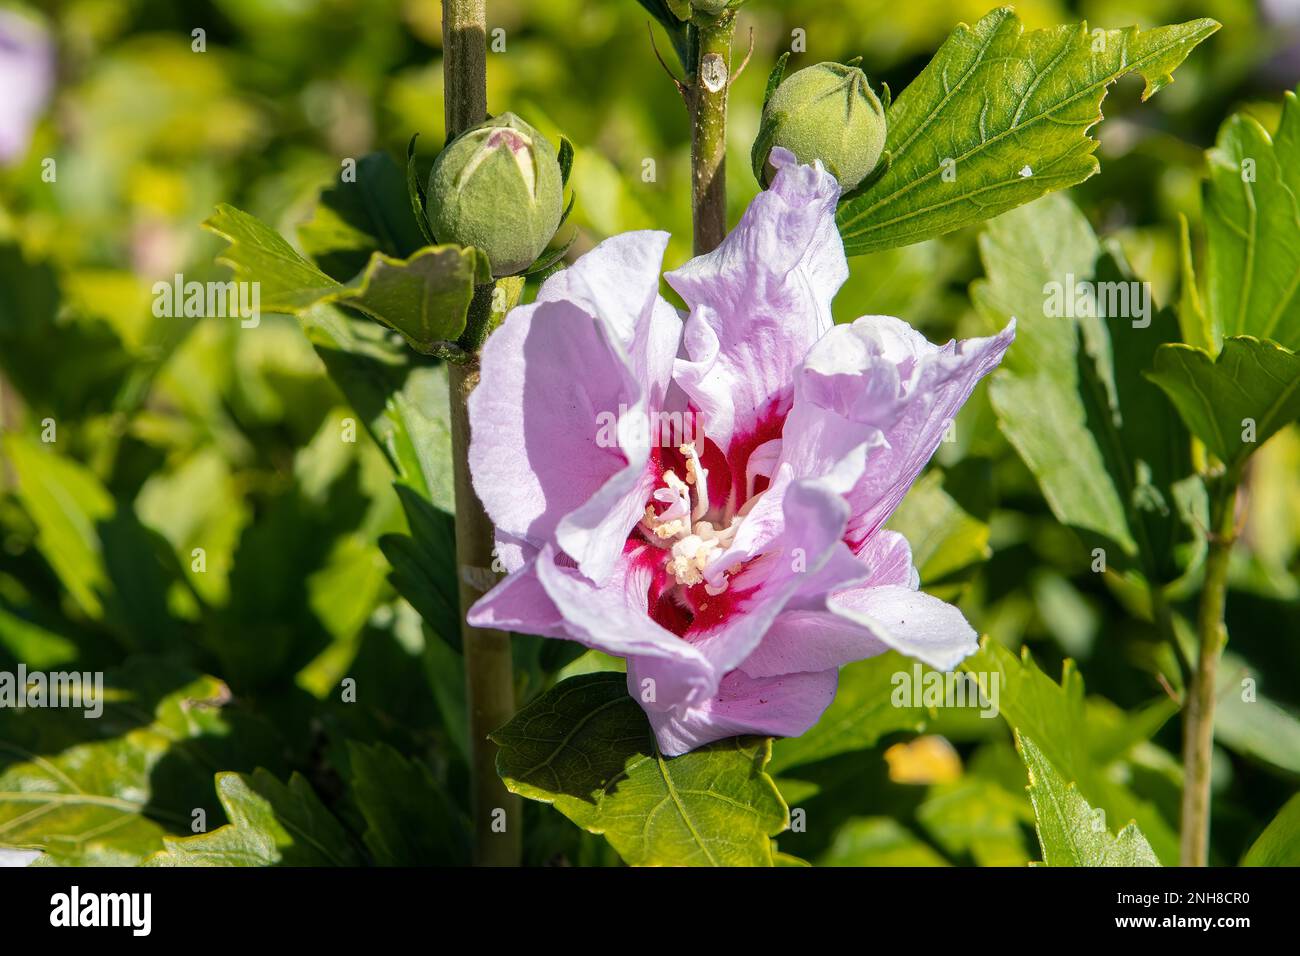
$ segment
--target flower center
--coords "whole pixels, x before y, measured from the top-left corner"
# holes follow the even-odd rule
[[[653,499],[667,506],[658,513],[652,504],[647,505],[642,527],[648,541],[670,552],[664,561],[667,572],[680,585],[688,587],[703,583],[709,595],[721,594],[729,587],[727,578],[736,568],[719,569],[712,566],[730,544],[735,534],[740,518],[732,517],[726,527],[719,529],[705,517],[709,512],[708,472],[703,466],[693,443],[685,443],[677,449],[685,459],[684,478],[670,468],[662,476],[663,486],[654,490]]]

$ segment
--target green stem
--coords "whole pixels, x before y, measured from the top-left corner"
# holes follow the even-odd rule
[[[447,141],[486,118],[486,0],[443,0],[443,45],[444,111]]]
[[[697,256],[711,251],[720,244],[726,233],[726,192],[725,173],[727,102],[731,76],[731,49],[735,23],[735,12],[727,11],[715,18],[699,16],[690,28],[694,40],[690,45],[694,60],[687,93],[692,125],[692,199],[694,251]]]
[[[508,792],[496,771],[496,748],[487,736],[508,721],[515,711],[513,667],[508,633],[470,627],[464,618],[468,609],[484,592],[481,585],[493,566],[494,529],[472,487],[468,461],[470,431],[467,402],[479,379],[478,348],[493,324],[492,285],[477,290],[467,326],[478,331],[466,362],[448,366],[450,415],[456,509],[455,524],[462,639],[465,666],[471,757],[470,775],[475,864],[509,866],[520,864],[522,813],[519,798]],[[448,139],[486,118],[486,0],[443,0],[445,116]]]
[[[1235,538],[1235,509],[1238,483],[1236,472],[1225,475],[1214,494],[1204,581],[1198,613],[1198,659],[1186,694],[1183,743],[1184,785],[1182,806],[1180,863],[1185,866],[1205,866],[1208,862],[1210,814],[1210,792],[1214,718],[1218,664],[1228,638],[1224,616],[1225,612],[1229,562]]]

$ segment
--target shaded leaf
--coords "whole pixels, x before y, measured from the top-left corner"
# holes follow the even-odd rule
[[[459,618],[458,578],[454,537],[454,523],[450,515],[438,509],[405,486],[399,485],[397,489],[411,534],[385,534],[378,543],[392,568],[390,580],[394,587],[418,612],[430,629],[449,645],[459,650],[461,645]]]
[[[322,804],[304,777],[294,772],[287,786],[260,768],[251,774],[217,773],[216,790],[230,823],[208,833],[182,838],[164,838],[165,849],[149,858],[144,865],[155,867],[182,866],[357,866],[361,862],[346,830]]]
[[[1215,717],[1215,741],[1238,753],[1295,776],[1300,776],[1300,718],[1258,690],[1259,674],[1251,672],[1244,660],[1229,652],[1224,654],[1220,664]],[[1251,693],[1245,693],[1244,685],[1248,676],[1251,680]]]
[[[1282,866],[1291,867],[1300,866],[1300,793],[1291,797],[1251,847],[1242,860],[1241,866]]]
[[[953,782],[934,786],[917,810],[917,818],[933,839],[948,853],[954,856],[968,852],[977,866],[1022,866],[1030,862],[1021,823],[1032,823],[1032,813],[1022,797],[1008,792],[993,781],[969,776]]]
[[[388,459],[399,481],[439,507],[450,510],[454,505],[445,367],[409,353],[390,332],[328,305],[319,305],[298,316],[309,338],[336,383]]]
[[[109,585],[96,525],[114,515],[116,503],[89,469],[24,436],[10,433],[4,437],[3,450],[18,479],[18,494],[38,530],[37,544],[76,603],[90,618],[100,618],[103,612],[102,595]]]
[[[133,865],[161,848],[169,832],[188,832],[193,808],[204,807],[210,815],[219,811],[205,806],[211,795],[211,775],[222,762],[270,758],[274,737],[261,722],[235,721],[226,709],[231,693],[219,679],[196,676],[158,659],[136,658],[133,666],[103,677],[103,715],[92,719],[81,708],[35,711],[0,707],[0,845],[42,849],[45,863],[57,865]]]
[[[434,242],[425,239],[409,198],[404,174],[386,152],[375,152],[357,160],[354,182],[341,180],[322,192],[311,219],[299,227],[298,234],[305,252],[326,274],[345,282],[364,268],[372,253],[377,251],[391,257],[403,258]]]
[[[629,865],[773,865],[772,837],[788,825],[788,811],[765,767],[771,751],[768,738],[736,738],[715,743],[678,757],[665,758],[659,751],[645,715],[628,694],[625,675],[599,672],[565,680],[519,711],[507,725],[491,735],[500,748],[497,768],[510,791],[549,804],[589,832],[603,834]]]
[[[990,556],[988,524],[966,511],[943,487],[944,474],[932,467],[909,490],[901,505],[889,519],[888,526],[906,537],[911,547],[913,562],[927,591],[944,600],[954,600],[960,592],[963,574]]]
[[[352,777],[352,795],[366,823],[363,839],[375,862],[382,866],[468,865],[470,858],[469,830],[466,823],[444,789],[422,763],[407,759],[386,743],[369,745],[349,742],[349,761]]]
[[[1239,468],[1252,453],[1280,429],[1300,416],[1300,355],[1277,344],[1246,336],[1225,337],[1222,350],[1213,360],[1207,351],[1182,344],[1164,345],[1158,351],[1149,378],[1163,389],[1189,428],[1230,469]],[[1253,423],[1253,436],[1248,428],[1248,422]]]
[[[1085,218],[1065,196],[1052,196],[993,220],[979,239],[987,277],[972,286],[972,297],[981,313],[999,327],[1015,315],[1018,335],[991,383],[989,395],[1001,429],[1034,475],[1055,517],[1107,551],[1108,565],[1135,565],[1156,581],[1172,580],[1180,574],[1173,547],[1194,536],[1180,509],[1182,483],[1193,473],[1189,437],[1159,393],[1143,375],[1158,349],[1178,336],[1177,320],[1169,311],[1150,311],[1140,317],[1131,297],[1138,284],[1112,255],[1104,254]],[[1049,297],[1059,297],[1064,314],[1048,307]]]

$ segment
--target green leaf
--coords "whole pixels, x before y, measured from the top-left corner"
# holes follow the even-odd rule
[[[770,99],[783,80],[787,63],[791,54],[790,51],[786,51],[777,60],[768,78],[761,107],[765,109]]]
[[[1241,866],[1300,867],[1300,794],[1292,796],[1251,847],[1242,860]]]
[[[341,180],[322,192],[311,219],[299,227],[298,234],[305,252],[330,276],[345,282],[363,269],[376,250],[392,257],[406,257],[433,241],[426,242],[411,204],[404,175],[387,153],[375,152],[357,160],[354,181]]]
[[[1050,282],[1066,282],[1066,276],[1090,277],[1100,248],[1086,218],[1067,198],[1056,195],[991,221],[978,240],[986,277],[972,285],[971,296],[980,312],[999,328],[1011,315],[1017,318],[1016,339],[991,381],[989,395],[1003,432],[1034,474],[1053,513],[1062,523],[1097,534],[1128,551],[1135,549],[1120,495],[1108,473],[1100,444],[1089,427],[1088,411],[1080,390],[1078,320],[1044,315],[1045,287]]]
[[[355,308],[401,333],[415,350],[428,354],[444,343],[453,342],[463,331],[479,268],[478,255],[473,249],[446,245],[424,248],[406,259],[397,259],[375,252],[364,272],[348,284],[347,291],[336,300]]]
[[[840,828],[831,847],[818,859],[818,865],[831,867],[948,866],[943,857],[894,819],[888,817],[853,818]]]
[[[1226,337],[1216,360],[1205,350],[1182,344],[1166,344],[1157,351],[1154,368],[1147,376],[1164,390],[1190,430],[1201,439],[1212,453],[1231,469],[1238,469],[1252,453],[1281,428],[1300,417],[1300,355],[1280,345],[1247,336]],[[1254,422],[1253,436],[1249,434],[1248,423]]]
[[[460,650],[461,644],[459,613],[458,578],[454,538],[454,522],[449,514],[436,508],[406,487],[399,485],[397,489],[411,534],[385,534],[378,543],[392,568],[390,580],[394,587],[418,612],[429,628],[451,647]]]
[[[499,745],[498,770],[510,791],[553,806],[584,830],[603,835],[629,865],[683,865],[772,866],[772,837],[788,825],[788,811],[766,770],[771,744],[767,738],[736,738],[709,745],[678,757],[665,758],[658,749],[646,717],[628,693],[624,674],[596,673],[566,679],[519,711],[492,739]]]
[[[425,765],[408,759],[386,744],[361,745],[353,740],[348,746],[352,783],[352,795],[366,823],[364,841],[376,864],[386,866],[468,865],[470,858],[469,830],[456,806]]]
[[[390,332],[326,304],[301,313],[299,320],[333,380],[352,405],[393,468],[399,481],[444,510],[454,509],[454,498],[445,367],[405,350]]]
[[[1087,543],[1105,547],[1109,565],[1137,565],[1151,578],[1163,582],[1179,576],[1173,546],[1191,538],[1193,532],[1179,512],[1179,486],[1193,473],[1188,436],[1156,388],[1143,376],[1157,349],[1179,336],[1177,319],[1167,309],[1138,316],[1130,297],[1129,308],[1104,308],[1122,301],[1103,294],[1106,290],[1134,289],[1134,281],[1112,254],[1104,254],[1084,216],[1065,196],[1051,196],[991,221],[979,241],[987,278],[973,284],[972,297],[981,313],[999,327],[1012,315],[1017,319],[1017,337],[991,382],[989,395],[1001,429],[1033,473],[1056,519],[1080,532]],[[1089,315],[1097,311],[1128,311],[1135,317]]]
[[[1141,32],[1136,28],[1090,32],[1086,24],[1060,26],[1024,33],[1015,13],[1005,7],[988,14],[973,26],[959,25],[925,69],[894,102],[887,115],[889,127],[885,148],[893,156],[890,170],[868,190],[847,200],[839,209],[838,222],[848,255],[921,241],[994,216],[1051,191],[1079,183],[1100,169],[1087,131],[1102,118],[1100,108],[1109,85],[1130,72],[1145,77],[1144,100],[1172,80],[1172,71],[1219,25],[1208,18]]]
[[[357,866],[361,860],[342,824],[325,808],[304,777],[294,772],[286,786],[267,771],[260,769],[251,774],[223,772],[216,775],[216,790],[230,823],[211,832],[183,838],[164,838],[165,849],[146,860],[145,865],[155,867],[190,866]]]
[[[112,517],[115,510],[114,500],[90,471],[83,466],[28,438],[15,433],[4,436],[2,449],[18,480],[17,492],[38,531],[38,546],[73,599],[88,617],[97,619],[103,615],[102,595],[109,585],[101,549],[98,524]]]
[[[424,247],[403,260],[375,251],[361,272],[344,285],[313,266],[267,225],[230,205],[222,204],[203,226],[231,242],[219,260],[233,268],[237,280],[260,283],[260,306],[265,311],[298,314],[317,304],[335,302],[355,308],[402,334],[415,350],[429,354],[458,338],[464,328],[467,313],[481,269],[480,255],[473,248],[450,245]]]
[[[205,446],[168,469],[156,471],[145,481],[136,499],[136,510],[145,525],[164,536],[172,546],[189,583],[204,600],[215,607],[225,605],[229,598],[228,580],[234,554],[241,532],[251,518],[251,506],[242,493],[230,464],[214,446]],[[202,570],[194,570],[193,550],[202,547],[204,554]]]
[[[0,707],[0,846],[39,848],[50,865],[132,866],[161,848],[168,832],[188,832],[193,808],[204,808],[209,815],[218,813],[216,805],[209,807],[213,766],[228,760],[274,759],[275,737],[264,724],[229,714],[230,690],[216,678],[196,675],[160,659],[141,657],[119,671],[103,675],[103,714],[88,720],[83,709],[31,710]]]
[[[1183,342],[1193,346],[1217,353],[1220,347],[1221,331],[1217,337],[1202,304],[1198,288],[1193,260],[1190,227],[1186,216],[1179,213],[1179,260],[1180,282],[1178,313]]]
[[[1160,862],[1135,822],[1128,822],[1116,837],[1108,830],[1104,813],[1094,809],[1079,793],[1074,783],[1068,783],[1028,736],[1017,734],[1017,745],[1028,771],[1029,783],[1028,790],[1036,818],[1036,827],[1045,865],[1103,867],[1159,866]]]
[[[562,185],[567,186],[572,170],[575,154],[575,150],[571,141],[567,137],[561,136],[557,154],[557,161],[560,167]],[[567,217],[567,212],[561,220],[561,224]]]
[[[1208,152],[1209,179],[1204,196],[1207,238],[1207,302],[1209,315],[1217,336],[1249,336],[1273,340],[1292,350],[1300,349],[1300,108],[1294,93],[1286,93],[1277,137],[1273,139],[1255,119],[1241,112],[1233,116],[1222,126],[1215,148]]]
[[[436,244],[436,239],[431,230],[428,220],[426,207],[427,201],[424,180],[417,169],[415,158],[415,145],[420,134],[415,133],[408,143],[406,172],[407,192],[409,205],[418,227],[426,242],[431,245]]]
[[[782,775],[791,768],[873,746],[882,736],[896,731],[921,729],[925,722],[926,712],[921,707],[895,706],[892,699],[895,692],[894,675],[899,672],[911,673],[911,662],[895,651],[847,665],[841,669],[839,685],[835,698],[816,725],[799,737],[781,739],[774,742],[771,773]]]
[[[268,225],[238,208],[223,203],[218,205],[216,213],[203,223],[204,227],[227,240],[231,244],[217,260],[231,267],[237,280],[260,283],[260,307],[265,311],[295,314],[329,297],[339,295],[343,285],[314,266]]]
[[[917,818],[933,839],[950,855],[969,853],[978,866],[1024,866],[1029,859],[1021,824],[1032,822],[1032,814],[1021,795],[1010,793],[991,780],[968,776],[947,784],[935,785],[917,810]]]
[[[18,479],[17,493],[38,531],[37,544],[78,606],[88,617],[106,622],[125,647],[139,650],[168,646],[181,638],[167,602],[168,591],[182,573],[166,540],[142,526],[128,506],[120,508],[88,467],[55,451],[56,443],[44,444],[18,434],[6,435],[1,446]]]
[[[1288,776],[1300,776],[1300,718],[1260,691],[1258,686],[1262,675],[1252,671],[1242,658],[1228,651],[1221,659],[1216,693],[1215,738],[1217,742],[1237,753],[1281,770]],[[1246,694],[1243,684],[1246,677],[1252,679],[1251,692]]]
[[[1154,806],[1139,799],[1108,771],[1114,762],[1096,760],[1090,734],[1090,724],[1084,704],[1084,685],[1071,660],[1064,663],[1060,685],[1044,675],[1024,648],[1020,658],[1001,645],[985,637],[980,649],[960,666],[975,677],[987,699],[995,700],[1004,719],[1017,734],[1033,739],[1053,766],[1076,784],[1083,798],[1115,820],[1136,819],[1160,859],[1168,863],[1178,860],[1178,837]]]

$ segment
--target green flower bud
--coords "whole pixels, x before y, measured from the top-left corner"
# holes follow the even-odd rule
[[[801,164],[809,164],[818,159],[836,177],[845,193],[853,189],[877,166],[886,139],[886,121],[883,106],[870,87],[861,69],[833,62],[825,62],[798,71],[782,81],[764,107],[760,129],[752,155],[754,173],[765,188],[774,172],[767,160],[772,147],[780,146],[790,150]]]
[[[431,172],[427,194],[427,213],[436,240],[475,246],[488,256],[494,276],[512,275],[530,267],[555,235],[563,212],[563,182],[554,146],[540,133],[512,113],[502,114],[466,131],[450,143],[437,158]]]

